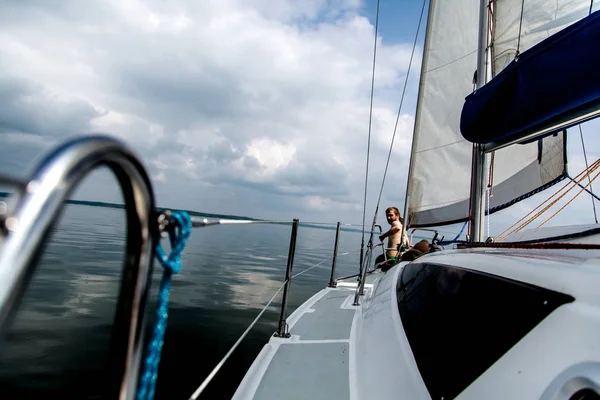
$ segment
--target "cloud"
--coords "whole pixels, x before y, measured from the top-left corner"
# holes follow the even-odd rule
[[[103,0],[81,4],[72,0],[49,3],[41,1],[9,2],[0,3],[0,86],[4,95],[0,112],[0,130],[48,140],[44,151],[72,134],[107,133],[123,139],[141,158],[154,182],[159,205],[222,213],[225,203],[231,212],[261,217],[318,219],[324,215],[355,221],[361,216],[345,213],[362,205],[368,125],[374,26],[363,14],[359,0],[254,1],[158,2]],[[397,106],[412,46],[384,37],[379,39],[370,172],[376,185],[380,181],[396,116]],[[413,118],[407,111],[401,118],[390,171],[395,187],[389,194],[396,205],[402,200],[406,172]],[[108,200],[104,184],[115,184],[107,179],[78,192],[87,198]],[[18,163],[13,159],[0,159],[0,169],[9,171]],[[417,73],[411,83],[414,96]],[[10,140],[0,135],[0,143]],[[370,199],[379,194],[373,189]]]
[[[367,146],[374,23],[364,15],[366,5],[357,0],[309,0],[303,1],[231,0],[194,2],[184,1],[156,2],[104,0],[86,2],[29,0],[0,2],[0,173],[23,177],[50,148],[74,134],[106,133],[122,139],[141,159],[153,181],[159,205],[213,212],[235,213],[267,218],[358,222],[362,216]],[[368,213],[375,209],[412,45],[386,36],[379,37],[367,202]],[[414,113],[419,62],[415,61],[392,152],[381,205],[403,206]],[[75,195],[88,199],[121,201],[114,179],[103,172],[88,179]],[[574,177],[584,166],[577,131],[570,130],[570,167]],[[573,209],[569,220],[587,222],[592,218],[591,202],[582,195],[568,207]],[[507,210],[496,226],[501,226],[541,202],[537,196]],[[592,134],[599,124],[592,122],[583,127],[590,163],[596,159],[599,142]],[[398,11],[385,9],[388,16]]]
[[[0,76],[0,114],[0,133],[27,133],[51,137],[63,137],[90,129],[90,120],[100,116],[100,112],[86,102],[81,100],[60,96],[46,89],[41,85],[26,79],[18,77]]]
[[[48,146],[56,143],[54,139],[32,134],[28,135],[24,135],[17,133],[6,133],[0,132],[0,164],[2,167],[0,170],[0,175],[8,176],[22,180],[27,178],[27,174],[32,173],[36,163],[39,162],[47,150]]]

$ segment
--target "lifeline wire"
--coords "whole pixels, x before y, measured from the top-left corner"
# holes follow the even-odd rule
[[[205,379],[202,383],[190,397],[190,400],[196,400],[201,393],[212,380],[233,352],[249,332],[259,319],[287,282],[287,279],[277,291],[261,311],[240,337],[222,359]]]
[[[196,390],[189,398],[191,400],[196,400],[198,397],[204,390],[234,351],[249,332],[276,297],[288,281],[286,279],[273,296],[260,312],[257,316],[231,348]],[[320,265],[324,262],[333,259],[329,258],[322,261],[291,277],[294,278]],[[349,252],[338,254],[341,255],[347,255]]]
[[[304,270],[297,274],[292,276],[292,278],[294,278],[303,274],[314,268],[315,268],[327,261],[330,261],[334,258],[330,257],[332,258],[325,259],[317,264],[313,265],[314,266],[307,268],[309,269]],[[338,255],[347,255],[351,252],[345,252],[347,253],[342,253]]]

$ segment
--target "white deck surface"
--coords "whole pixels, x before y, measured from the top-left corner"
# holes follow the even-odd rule
[[[239,387],[234,399],[287,399],[291,400],[308,399],[312,400],[327,399],[351,399],[350,379],[353,323],[361,307],[353,306],[356,282],[354,278],[335,288],[326,288],[315,295],[294,312],[288,319],[290,338],[272,338],[262,351]],[[376,273],[369,276],[365,288],[365,296],[369,295],[373,287],[373,281],[384,274]]]
[[[323,289],[301,306],[287,319],[291,338],[271,338],[250,368],[233,398],[263,400],[281,399],[298,400],[341,399],[345,400],[396,399],[404,400],[431,399],[418,368],[399,315],[396,294],[396,286],[400,272],[407,263],[401,263],[385,273],[379,272],[370,275],[360,306],[353,306],[356,279],[349,280],[335,288]],[[600,390],[600,250],[569,250],[485,249],[448,250],[423,256],[412,263],[446,264],[499,276],[557,291],[574,297],[576,301],[562,306],[547,317],[459,394],[455,399],[569,399],[581,386]]]

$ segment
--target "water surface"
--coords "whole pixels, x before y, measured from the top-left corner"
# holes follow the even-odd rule
[[[18,314],[1,348],[0,357],[0,391],[4,400],[55,396],[65,399],[105,399],[109,342],[116,301],[125,241],[125,210],[68,204],[61,221],[52,234]],[[291,228],[285,225],[223,225],[194,230],[182,257],[182,271],[173,279],[168,325],[157,384],[156,399],[187,399],[234,343],[281,285],[285,275]],[[325,260],[323,264],[294,279],[289,299],[288,314],[326,285],[329,279],[335,235],[335,230],[300,227],[294,264],[294,274]],[[277,328],[281,294],[236,351],[200,398],[209,399],[226,399],[231,397],[255,357]],[[361,233],[341,231],[339,247],[339,255],[336,276],[357,273]],[[150,306],[153,310],[162,267],[155,262]]]

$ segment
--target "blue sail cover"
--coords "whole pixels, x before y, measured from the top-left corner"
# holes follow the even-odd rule
[[[467,97],[462,111],[460,125],[461,133],[466,140],[475,143],[484,144],[497,141],[517,139],[578,117],[600,108],[600,10],[592,14],[568,27],[524,52],[488,83]],[[555,132],[549,130],[548,135]]]

